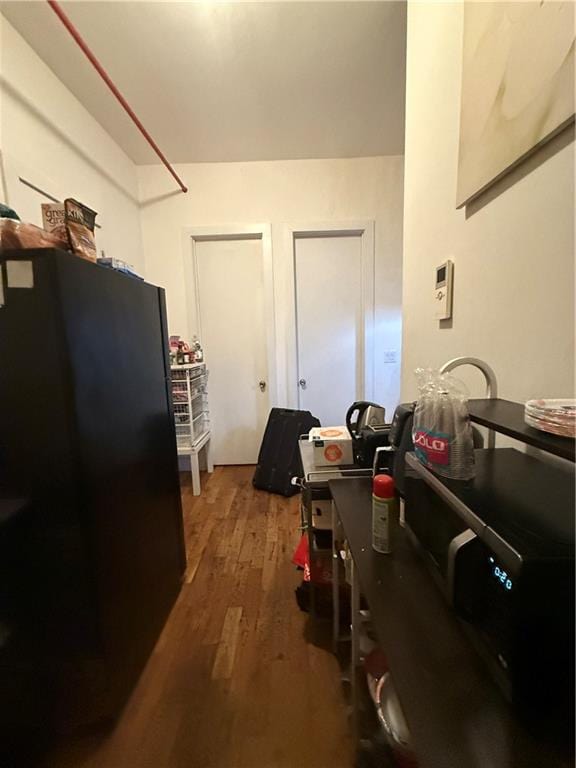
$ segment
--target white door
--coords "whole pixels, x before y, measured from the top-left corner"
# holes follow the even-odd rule
[[[329,236],[297,236],[294,241],[297,346],[297,365],[299,408],[313,412],[323,426],[344,424],[347,410],[354,401],[363,397],[364,384],[363,371],[362,246],[360,234],[337,234]]]
[[[195,251],[200,331],[209,373],[209,399],[211,423],[211,448],[215,464],[252,464],[256,461],[269,410],[269,390],[266,338],[262,239],[215,239],[195,241]]]

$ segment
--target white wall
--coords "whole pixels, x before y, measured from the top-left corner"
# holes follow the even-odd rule
[[[405,173],[402,399],[412,399],[417,393],[413,372],[417,366],[437,366],[454,356],[469,355],[487,360],[497,373],[500,397],[520,401],[537,396],[574,397],[574,143],[562,135],[467,210],[455,210],[458,148],[463,16],[462,3],[409,2],[408,19]],[[451,327],[441,328],[434,318],[434,267],[450,257],[455,262],[454,312]],[[474,396],[484,396],[480,377],[467,380]]]
[[[391,411],[398,401],[401,333],[401,280],[403,157],[390,156],[354,159],[177,165],[177,171],[189,187],[187,195],[174,190],[174,184],[163,168],[156,166],[139,167],[143,235],[147,279],[166,287],[170,331],[190,337],[194,332],[186,302],[184,259],[190,258],[190,251],[182,247],[182,231],[185,227],[238,224],[268,223],[272,225],[278,365],[279,404],[286,405],[289,386],[287,368],[287,292],[290,253],[285,252],[284,224],[342,222],[367,219],[376,221],[376,261],[375,276],[376,320],[376,356],[375,397]],[[399,363],[383,364],[383,350],[396,350]]]
[[[135,166],[100,125],[51,71],[9,23],[0,15],[0,148],[2,152],[3,178],[0,196],[17,210],[22,219],[41,225],[41,204],[45,199],[22,185],[17,176],[22,176],[58,199],[73,196],[98,212],[97,248],[106,250],[106,255],[123,259],[144,270]],[[94,73],[94,88],[105,88]],[[121,109],[110,96],[110,109]]]

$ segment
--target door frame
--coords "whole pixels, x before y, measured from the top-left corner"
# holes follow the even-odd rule
[[[264,313],[267,360],[267,377],[270,408],[277,404],[276,345],[276,330],[274,296],[274,277],[272,249],[271,224],[254,224],[190,227],[184,228],[182,232],[183,251],[185,255],[184,262],[186,301],[190,329],[196,328],[198,335],[202,339],[198,269],[196,243],[210,241],[251,240],[260,240],[262,245],[262,261],[264,292]]]
[[[375,222],[371,220],[356,221],[286,225],[284,235],[285,252],[288,256],[288,285],[287,350],[288,400],[290,408],[298,408],[299,395],[298,386],[298,352],[295,248],[297,239],[319,237],[359,236],[361,240],[361,309],[364,320],[359,341],[360,375],[360,399],[372,400],[374,396],[374,329],[375,307],[374,287],[375,281]]]

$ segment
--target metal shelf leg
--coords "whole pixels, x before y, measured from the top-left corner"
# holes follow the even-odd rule
[[[200,474],[199,465],[199,458],[197,452],[190,453],[190,460],[192,480],[193,494],[195,496],[199,496],[201,492]]]
[[[352,559],[351,564],[351,689],[353,734],[355,743],[358,743],[358,718],[359,702],[358,679],[358,669],[360,665],[360,643],[359,645],[361,619],[360,612],[360,587],[354,562]]]
[[[339,557],[337,547],[337,534],[338,522],[336,506],[332,500],[331,504],[332,526],[332,593],[333,615],[333,624],[332,633],[333,649],[336,654],[338,647],[338,643],[340,632],[340,601],[339,578],[340,573],[339,564]]]
[[[209,438],[205,445],[205,451],[207,468],[207,472],[211,474],[214,470],[214,467],[212,458],[211,447],[211,442]]]

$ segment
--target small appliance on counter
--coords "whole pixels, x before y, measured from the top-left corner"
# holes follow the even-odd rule
[[[471,640],[486,662],[493,676],[522,719],[549,740],[564,744],[572,740],[574,716],[574,465],[567,462],[553,464],[511,448],[483,448],[483,437],[474,425],[476,477],[467,481],[444,478],[422,464],[415,453],[412,439],[414,402],[397,407],[390,429],[389,447],[377,450],[375,472],[383,465],[393,475],[399,495],[404,498],[404,518],[409,537],[423,556],[432,576],[458,615]],[[493,398],[475,401],[471,421],[531,444],[532,430],[523,430],[521,421],[522,405]],[[537,443],[541,450],[562,455],[564,438],[552,437]]]
[[[453,607],[496,680],[523,720],[553,741],[571,741],[574,716],[574,468],[548,463],[510,448],[476,450],[476,478],[464,482],[441,477],[424,467],[412,452],[406,455],[405,498],[405,524],[445,595]]]
[[[366,401],[357,401],[350,406],[346,415],[346,425],[352,438],[354,463],[361,467],[371,467],[374,459],[374,455],[377,447],[388,445],[390,426],[385,423],[385,408],[377,404]]]
[[[389,434],[388,445],[377,446],[374,453],[373,468],[373,475],[377,474],[383,470],[389,472],[393,475],[398,494],[403,498],[404,488],[405,454],[409,451],[413,451],[414,447],[412,439],[412,428],[415,406],[415,402],[400,404],[396,407],[392,421],[389,427]]]
[[[367,401],[357,401],[349,407],[346,417],[346,424],[350,432],[360,432],[361,429],[367,426],[381,426],[385,424],[385,408],[377,404]],[[352,420],[356,413],[356,419]]]

